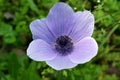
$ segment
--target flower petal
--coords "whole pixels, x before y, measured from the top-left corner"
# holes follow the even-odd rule
[[[74,50],[69,56],[70,60],[75,63],[84,63],[89,61],[95,56],[96,56],[98,50],[98,46],[96,42],[93,38],[89,37],[87,37],[81,40],[76,44],[75,45]]]
[[[33,40],[30,44],[27,50],[27,55],[32,59],[36,61],[41,61],[50,60],[54,59],[57,55],[50,45],[44,41],[40,39],[35,39],[37,40]]]
[[[49,29],[57,36],[66,35],[70,32],[73,26],[74,21],[73,23],[74,13],[71,7],[68,5],[64,3],[60,2],[60,3],[55,4],[51,9],[46,19],[47,19],[47,25],[49,25]]]
[[[86,11],[82,12],[79,12],[75,13],[75,21],[76,21],[74,26],[70,34],[70,37],[74,40],[72,41],[77,42],[85,37],[89,36],[89,38],[92,34],[94,29],[94,16],[90,13],[92,12]]]
[[[33,37],[33,39],[42,39],[46,41],[48,43],[53,43],[55,39],[55,38],[49,30],[46,24],[46,23],[45,19],[41,19],[43,20],[34,20],[30,25],[30,29],[32,33]]]
[[[47,64],[53,68],[57,70],[60,70],[74,67],[78,64],[74,63],[72,63],[68,57],[69,56],[62,56],[58,55],[57,57],[52,60],[46,61]]]

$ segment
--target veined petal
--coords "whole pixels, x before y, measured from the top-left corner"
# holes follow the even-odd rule
[[[76,66],[77,64],[70,61],[71,60],[67,57],[69,56],[63,56],[57,55],[57,57],[51,60],[46,61],[47,64],[53,68],[57,70],[67,69],[68,68],[72,68]]]
[[[50,29],[49,31],[47,24],[46,26],[46,22],[45,19],[39,20],[40,19],[36,20],[35,19],[32,23],[31,21],[30,27],[31,33],[32,31],[33,39],[42,39],[46,41],[46,42],[51,44],[52,43],[55,41],[55,38],[53,34],[52,33],[51,31],[50,33]]]
[[[93,38],[89,37],[85,37],[85,38],[81,40],[76,44],[75,43],[74,50],[69,56],[70,60],[75,63],[84,63],[89,61],[94,57],[96,56],[98,50],[98,46],[96,42]]]
[[[88,36],[90,37],[92,35],[94,28],[94,18],[93,13],[92,15],[90,11],[85,11],[83,12],[76,12],[75,15],[75,24],[70,34],[71,39],[72,37],[73,42],[77,42],[85,37],[89,37]]]
[[[47,20],[47,24],[49,28],[57,37],[63,35],[67,35],[71,30],[73,26],[74,21],[73,23],[74,17],[74,13],[71,7],[68,5],[64,3],[61,2],[56,4],[50,9],[50,11],[46,19]]]
[[[40,39],[35,39],[37,40],[33,40],[30,44],[27,50],[27,55],[32,59],[36,61],[41,61],[50,60],[54,59],[57,55],[50,45],[44,41]]]

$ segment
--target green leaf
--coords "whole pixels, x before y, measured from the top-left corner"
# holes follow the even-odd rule
[[[12,32],[12,26],[3,22],[0,22],[0,35],[6,35]]]

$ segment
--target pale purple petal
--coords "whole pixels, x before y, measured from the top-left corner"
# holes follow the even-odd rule
[[[46,41],[48,43],[53,43],[55,40],[55,38],[53,34],[52,33],[51,31],[50,33],[50,29],[49,31],[47,24],[46,26],[46,22],[45,19],[40,20],[38,19],[39,20],[34,20],[30,25],[30,29],[32,33],[33,37],[33,39],[42,39]]]
[[[69,56],[62,56],[58,55],[57,57],[52,60],[46,61],[47,64],[53,68],[57,70],[67,69],[68,68],[72,68],[76,66],[77,64],[70,61],[71,60],[67,57]]]
[[[93,38],[89,37],[87,37],[81,40],[77,43],[74,45],[74,50],[69,56],[70,60],[75,63],[84,63],[89,61],[94,57],[96,56],[98,50],[98,46],[96,42]]]
[[[44,41],[40,39],[35,39],[37,40],[33,40],[30,44],[27,50],[27,55],[32,59],[36,61],[41,61],[50,60],[54,59],[57,55],[50,45]]]
[[[83,12],[79,12],[75,13],[75,21],[76,21],[74,26],[70,34],[71,39],[72,37],[73,42],[77,42],[85,37],[89,36],[89,38],[92,34],[94,29],[94,18],[93,13],[92,15],[90,11],[85,11]]]
[[[71,7],[68,5],[64,3],[61,2],[56,4],[50,9],[50,11],[46,19],[47,20],[47,24],[49,28],[57,37],[63,35],[67,35],[71,30],[73,26],[74,17],[74,13]]]

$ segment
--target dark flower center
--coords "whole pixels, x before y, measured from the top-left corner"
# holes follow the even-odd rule
[[[66,36],[61,36],[56,39],[56,42],[55,47],[58,52],[62,55],[65,55],[71,52],[73,48],[73,44],[71,39],[67,36],[65,35]]]

